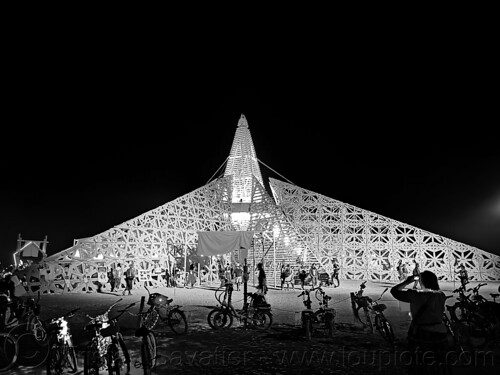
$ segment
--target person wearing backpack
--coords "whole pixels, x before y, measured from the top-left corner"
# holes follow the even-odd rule
[[[126,289],[123,291],[123,295],[125,295],[127,291],[129,296],[130,294],[131,296],[131,291],[133,287],[133,281],[135,278],[135,272],[134,265],[132,262],[129,266],[129,267],[125,272]]]

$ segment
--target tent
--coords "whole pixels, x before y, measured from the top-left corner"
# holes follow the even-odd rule
[[[208,231],[206,232],[198,232],[197,254],[205,256],[214,256],[226,254],[237,250],[240,251],[238,259],[242,259],[247,258],[249,249],[252,243],[254,231]]]

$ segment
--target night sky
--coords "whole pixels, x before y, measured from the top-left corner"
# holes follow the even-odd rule
[[[493,253],[500,254],[500,149],[495,129],[498,125],[497,103],[490,94],[492,67],[481,62],[474,65],[425,59],[408,64],[404,61],[381,61],[376,64],[354,59],[328,64],[286,67],[283,59],[269,64],[258,61],[259,69],[210,70],[207,65],[183,67],[181,62],[167,68],[162,61],[146,57],[139,63],[77,59],[31,65],[27,62],[15,61],[17,74],[13,75],[4,108],[0,174],[0,261],[10,263],[19,232],[24,239],[41,240],[48,234],[49,254],[69,248],[75,239],[93,236],[205,185],[229,155],[239,117],[243,113],[247,118],[258,158],[277,172],[300,187]],[[282,178],[261,165],[262,177]],[[228,65],[239,66],[235,57]]]

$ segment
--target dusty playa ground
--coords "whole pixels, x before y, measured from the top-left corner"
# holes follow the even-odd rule
[[[161,288],[154,290],[173,298],[173,304],[180,304],[188,317],[189,333],[178,337],[167,327],[159,326],[157,332],[159,358],[155,371],[159,374],[358,374],[404,374],[407,359],[405,348],[406,333],[410,322],[407,304],[401,304],[387,291],[380,302],[387,305],[386,316],[391,323],[397,340],[395,348],[391,348],[376,331],[372,333],[362,329],[360,324],[354,322],[350,301],[350,293],[358,290],[360,281],[341,281],[341,288],[324,288],[332,298],[330,305],[336,310],[336,330],[333,338],[329,338],[326,333],[318,332],[311,341],[305,340],[300,329],[300,313],[304,308],[299,288],[292,290],[269,290],[267,300],[271,304],[274,321],[272,328],[267,331],[258,331],[244,328],[236,319],[231,329],[213,331],[206,322],[207,313],[216,305],[214,293],[216,287],[174,288]],[[148,294],[144,291],[134,290],[132,296],[122,296],[121,292],[108,293],[105,288],[102,294],[74,294],[41,296],[41,319],[59,316],[77,307],[82,309],[69,320],[77,353],[79,373],[83,373],[83,355],[89,336],[83,329],[88,320],[84,314],[94,316],[105,311],[108,306],[123,297],[115,310],[134,302],[138,302],[129,312],[138,313],[141,297]],[[453,351],[449,361],[456,364],[454,368],[456,374],[464,374],[472,372],[476,375],[497,373],[500,368],[500,351],[497,346],[475,355],[475,361],[470,356],[458,358]],[[140,365],[140,339],[134,336],[137,318],[125,313],[120,320],[123,335],[132,357],[131,374],[143,374]],[[386,288],[393,287],[393,283],[367,282],[364,294],[376,299]],[[33,364],[17,367],[9,373],[45,373],[45,366]],[[480,289],[481,294],[491,300],[489,293],[497,293],[499,283],[490,282]],[[242,289],[233,293],[233,306],[241,309],[243,302]],[[459,284],[442,282],[440,286],[449,295]],[[311,294],[313,310],[318,308],[318,301]],[[254,291],[255,287],[249,286],[248,291]],[[454,303],[453,297],[448,303]],[[471,287],[478,284],[473,282]]]

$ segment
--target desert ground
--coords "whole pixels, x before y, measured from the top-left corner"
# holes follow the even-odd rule
[[[396,338],[396,346],[392,349],[377,332],[370,333],[353,320],[349,293],[359,290],[360,281],[342,280],[339,288],[327,287],[323,289],[332,297],[330,304],[336,311],[336,330],[332,339],[322,332],[317,332],[310,341],[306,340],[300,328],[300,315],[304,307],[302,297],[297,297],[301,291],[297,285],[294,290],[270,289],[266,297],[272,308],[273,326],[267,331],[246,329],[236,319],[232,328],[224,330],[213,330],[208,326],[206,316],[217,303],[214,294],[217,286],[199,286],[192,288],[159,288],[152,291],[164,294],[173,299],[173,304],[181,305],[188,319],[189,330],[186,335],[178,336],[162,325],[156,328],[159,355],[155,372],[159,374],[357,374],[405,374],[405,352],[406,333],[410,323],[409,306],[394,299],[387,289],[380,302],[388,305],[385,314],[393,328]],[[88,320],[86,314],[94,316],[105,311],[109,305],[121,299],[112,312],[132,303],[137,304],[128,311],[138,313],[141,297],[147,295],[146,290],[133,290],[133,296],[123,296],[121,291],[110,293],[104,289],[103,293],[46,295],[41,296],[41,319],[47,319],[58,316],[77,307],[81,308],[76,315],[69,319],[79,366],[78,373],[83,373],[83,353],[90,336],[83,329]],[[497,345],[472,362],[470,353],[466,361],[462,358],[455,360],[453,368],[456,374],[472,373],[476,375],[497,373],[500,368],[500,352]],[[131,374],[143,374],[140,365],[140,339],[133,336],[138,321],[136,316],[125,314],[120,318],[120,326],[132,358]],[[45,365],[36,363],[20,364],[8,372],[14,374],[45,374]],[[391,288],[395,283],[367,281],[364,294],[376,299],[387,288]],[[499,282],[489,282],[480,290],[482,295],[491,300],[490,293],[498,293]],[[233,306],[241,309],[243,302],[243,287],[233,293]],[[440,287],[448,295],[459,286],[457,282],[441,282]],[[318,308],[318,301],[311,294],[313,310]],[[255,287],[248,285],[248,292],[255,291]],[[453,304],[456,298],[451,298],[447,304]],[[478,282],[471,282],[470,287],[476,286]]]

